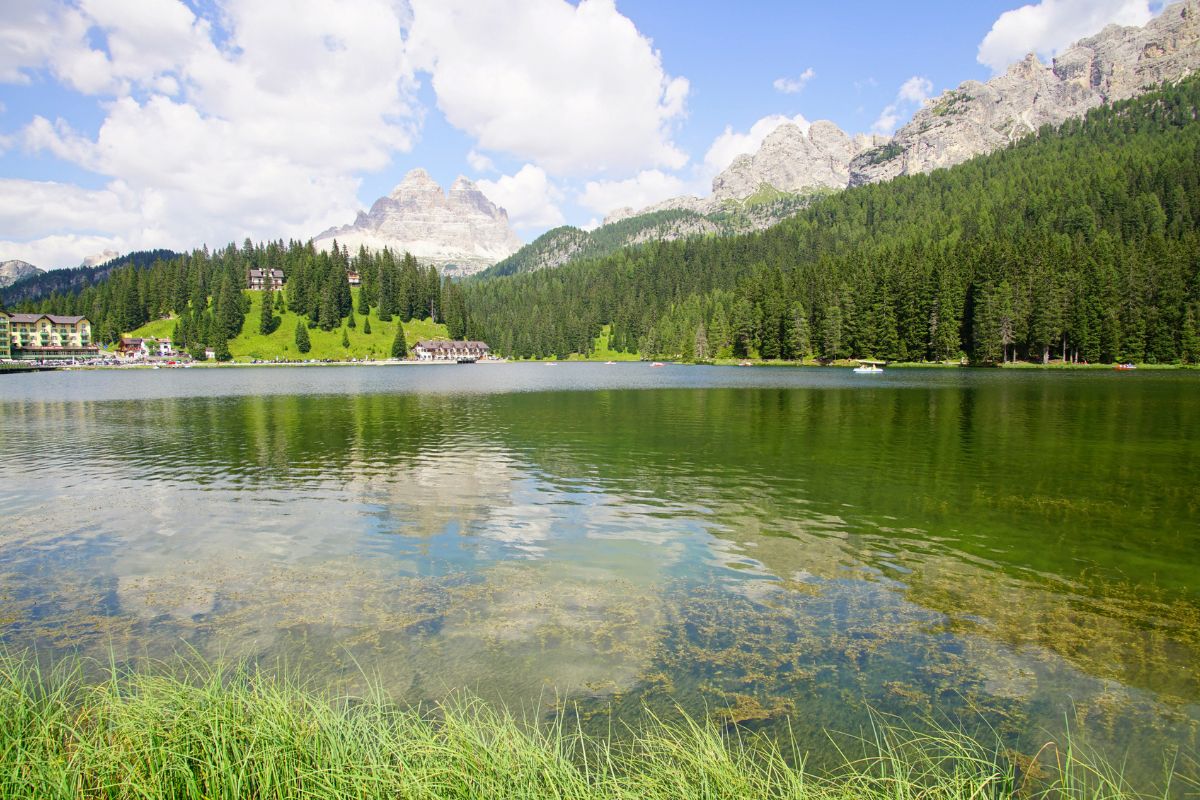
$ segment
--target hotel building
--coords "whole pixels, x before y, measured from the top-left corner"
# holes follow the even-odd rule
[[[31,361],[38,361],[94,358],[100,354],[100,348],[92,342],[91,322],[85,317],[42,314],[8,313],[0,311],[0,332],[3,342],[0,346],[0,359]]]

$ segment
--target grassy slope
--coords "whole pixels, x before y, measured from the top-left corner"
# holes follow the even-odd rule
[[[611,325],[604,325],[600,334],[594,341],[593,351],[590,356],[584,356],[580,354],[572,354],[568,360],[580,361],[582,360],[593,361],[638,361],[641,357],[635,353],[629,353],[621,352],[610,349],[609,344]]]
[[[297,323],[305,318],[290,311],[281,316],[281,323],[271,334],[264,336],[259,333],[262,292],[245,291],[251,302],[241,333],[229,343],[231,353],[237,361],[282,359],[291,360],[324,359],[343,360],[353,358],[385,359],[390,357],[391,346],[399,321],[395,317],[389,322],[379,321],[375,308],[371,310],[370,321],[372,332],[369,336],[363,332],[364,317],[356,314],[356,328],[347,330],[351,347],[342,348],[342,327],[327,332],[317,328],[308,331],[312,349],[306,354],[301,354],[295,346],[295,332]],[[449,339],[446,326],[427,319],[404,323],[405,336],[410,348],[420,339]],[[153,321],[128,334],[135,337],[171,337],[175,323],[174,318]],[[353,289],[356,307],[358,290]]]

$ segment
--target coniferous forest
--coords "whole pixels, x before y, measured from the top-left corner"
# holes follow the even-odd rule
[[[194,351],[223,344],[240,331],[250,304],[243,290],[250,268],[281,269],[288,283],[270,307],[304,314],[309,328],[336,329],[352,314],[349,271],[361,275],[357,312],[373,306],[381,320],[426,318],[446,323],[451,336],[484,339],[499,355],[549,358],[589,352],[604,325],[610,325],[610,348],[660,358],[754,357],[780,359],[871,357],[915,362],[967,358],[979,363],[1060,359],[1078,362],[1200,363],[1200,78],[1193,78],[1041,131],[1003,150],[952,168],[833,193],[776,227],[755,234],[656,242],[547,270],[452,283],[406,254],[316,250],[311,243],[250,243],[116,268],[97,286],[15,305],[16,310],[87,315],[107,343],[153,319],[176,315],[175,344]],[[260,331],[274,324],[264,309]]]
[[[611,347],[654,357],[706,358],[718,355],[789,359],[867,357],[908,360],[972,359],[984,363],[1011,360],[1198,362],[1200,299],[1200,80],[1191,79],[1033,135],[1009,148],[947,170],[847,190],[820,200],[794,218],[759,234],[652,244],[550,270],[464,284],[472,333],[507,355],[539,357],[586,351],[604,324],[612,324]]]
[[[346,323],[353,327],[352,310],[364,315],[367,306],[374,307],[380,320],[427,318],[448,323],[451,335],[466,335],[466,314],[461,292],[455,285],[444,284],[437,268],[420,266],[411,255],[396,257],[389,249],[376,254],[361,250],[352,258],[343,247],[320,252],[311,243],[277,242],[254,246],[248,239],[240,248],[232,244],[211,254],[206,248],[184,256],[117,268],[102,282],[75,293],[53,294],[42,300],[16,303],[15,310],[87,315],[95,324],[97,340],[108,344],[151,320],[177,316],[172,338],[177,348],[197,354],[210,347],[221,357],[223,346],[241,331],[250,305],[245,289],[250,269],[280,269],[287,278],[284,291],[268,293],[271,299],[261,304],[262,317],[257,330],[265,335],[280,324],[273,312],[288,309],[307,318],[307,327],[331,331]],[[348,276],[353,270],[361,277],[356,310]]]

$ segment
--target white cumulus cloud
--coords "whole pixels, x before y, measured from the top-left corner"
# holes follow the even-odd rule
[[[43,70],[75,91],[96,96],[106,114],[95,134],[77,132],[64,120],[35,116],[19,136],[28,151],[47,153],[109,180],[99,194],[64,185],[34,194],[22,228],[3,228],[14,239],[2,252],[40,253],[43,267],[74,265],[89,252],[69,253],[72,241],[89,248],[98,234],[121,249],[163,246],[180,248],[251,238],[304,237],[353,215],[358,206],[356,173],[387,167],[395,153],[411,149],[421,116],[413,101],[415,79],[403,46],[408,13],[388,0],[365,0],[350,6],[331,0],[229,0],[220,8],[219,28],[176,0],[80,0],[78,4],[17,2],[0,13],[0,42],[16,42],[19,47],[0,56],[0,81],[21,82]],[[56,204],[64,199],[95,203],[96,215],[68,226]],[[46,23],[45,48],[28,31]]]
[[[886,135],[892,134],[903,119],[909,116],[914,112],[933,94],[933,84],[926,78],[914,75],[904,82],[898,91],[895,101],[884,108],[872,126],[872,130],[877,134]]]
[[[775,90],[785,94],[795,94],[801,92],[806,86],[815,76],[815,72],[813,68],[809,67],[802,72],[799,76],[793,78],[787,77],[782,77],[778,78],[772,83]]]
[[[563,198],[562,192],[550,181],[545,171],[535,165],[525,164],[515,175],[505,175],[496,180],[480,180],[476,182],[482,192],[495,204],[505,209],[513,226],[520,230],[525,230],[562,225],[565,220],[559,205]]]
[[[607,181],[601,180],[588,181],[576,200],[580,205],[602,216],[621,208],[631,208],[638,210],[670,198],[686,194],[691,186],[680,177],[657,170],[645,170],[628,179]]]
[[[477,172],[491,172],[496,170],[495,166],[491,158],[484,154],[481,154],[472,148],[467,154],[466,159],[471,168]]]
[[[689,85],[685,78],[668,76],[651,42],[608,0],[582,0],[576,6],[562,0],[412,0],[414,23],[409,43],[414,65],[430,73],[438,106],[451,124],[473,136],[481,149],[507,154],[530,162],[556,175],[626,172],[649,167],[682,168],[688,157],[672,142],[673,127],[683,118]]]
[[[1048,59],[1078,39],[1095,33],[1112,23],[1124,25],[1144,25],[1162,7],[1162,3],[1149,0],[1043,0],[1002,13],[978,47],[977,60],[997,73],[1004,72],[1008,65],[1021,59],[1032,52]]]

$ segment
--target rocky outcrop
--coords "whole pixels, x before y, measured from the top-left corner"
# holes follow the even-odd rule
[[[459,276],[474,274],[515,253],[523,244],[509,226],[507,213],[490,202],[472,182],[463,177],[458,178],[447,193],[422,169],[413,169],[389,195],[376,201],[368,212],[360,212],[353,224],[329,229],[317,236],[313,242],[325,250],[335,240],[353,253],[363,246],[376,251],[388,247],[397,252],[409,252],[423,263],[437,265],[446,275]]]
[[[0,288],[9,286],[21,279],[33,275],[44,274],[45,271],[33,265],[21,260],[9,260],[0,262]]]
[[[989,82],[968,81],[926,103],[889,143],[858,155],[851,164],[850,185],[870,183],[958,164],[974,156],[994,151],[1037,130],[1044,125],[1058,125],[1102,104],[1129,98],[1162,82],[1180,79],[1200,67],[1200,0],[1189,0],[1170,6],[1144,27],[1109,26],[1096,35],[1079,41],[1045,66],[1032,54]]]
[[[802,194],[829,188],[845,188],[849,181],[851,160],[860,153],[886,141],[866,136],[851,137],[832,122],[822,120],[812,123],[806,132],[794,123],[782,124],[766,137],[758,151],[752,155],[741,154],[722,172],[713,179],[712,196],[714,201],[739,200],[752,196],[766,186],[780,192]]]

